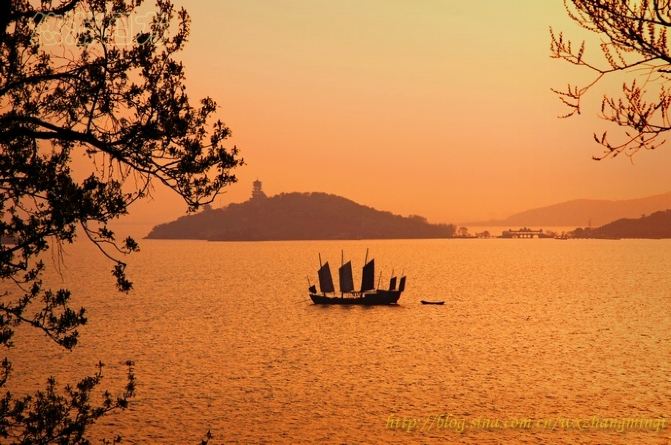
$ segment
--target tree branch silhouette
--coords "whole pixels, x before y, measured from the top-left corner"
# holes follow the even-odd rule
[[[175,57],[186,45],[190,29],[190,18],[184,9],[177,10],[169,0],[157,0],[138,30],[131,36],[124,24],[140,22],[144,0],[0,0],[0,223],[0,278],[14,285],[0,296],[0,346],[13,347],[14,331],[18,325],[32,326],[45,334],[47,338],[68,350],[76,347],[80,327],[87,323],[86,310],[70,306],[71,292],[66,289],[47,289],[42,280],[45,266],[40,257],[47,251],[73,242],[80,233],[112,262],[112,274],[120,291],[127,292],[133,289],[121,257],[140,248],[133,238],[118,239],[108,223],[127,213],[131,204],[150,195],[154,184],[164,184],[182,197],[191,212],[212,201],[224,188],[237,180],[232,170],[243,164],[236,147],[224,146],[231,132],[216,116],[217,105],[210,97],[193,104],[187,93],[184,65]],[[16,397],[7,392],[0,401],[0,438],[15,443],[88,443],[86,427],[111,410],[124,409],[135,392],[133,366],[128,364],[128,384],[119,397],[102,392],[99,405],[91,401],[102,378],[102,363],[94,376],[88,377],[59,395],[54,378],[49,380],[47,387],[31,396]],[[71,171],[74,158],[90,160],[90,175],[78,181]],[[5,358],[0,369],[0,388],[6,388],[12,366]]]
[[[608,131],[594,135],[594,140],[604,148],[603,153],[593,158],[598,160],[623,154],[632,157],[642,149],[652,150],[665,143],[664,135],[671,129],[669,118],[669,107],[671,103],[671,92],[667,84],[671,70],[671,55],[668,47],[667,32],[671,22],[671,3],[667,0],[563,0],[568,16],[582,27],[600,36],[602,41],[599,47],[606,63],[602,66],[585,59],[585,41],[576,46],[561,33],[550,29],[551,43],[551,57],[564,60],[575,65],[585,67],[595,73],[594,80],[583,86],[569,84],[565,89],[552,89],[564,105],[568,107],[568,112],[560,117],[565,118],[581,114],[582,98],[601,80],[616,73],[624,73],[634,78],[623,84],[621,94],[618,98],[605,93],[601,102],[601,117],[617,126],[622,132],[614,142],[609,136]]]

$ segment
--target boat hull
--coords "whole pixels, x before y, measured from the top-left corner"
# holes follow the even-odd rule
[[[363,294],[358,296],[332,296],[319,295],[314,293],[310,293],[310,297],[314,304],[331,305],[396,305],[402,293],[398,290],[394,291],[376,290],[378,291]]]

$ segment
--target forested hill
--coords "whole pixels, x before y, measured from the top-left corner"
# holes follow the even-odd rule
[[[576,238],[607,238],[611,239],[626,238],[649,238],[654,239],[667,238],[671,238],[671,210],[665,210],[653,213],[647,216],[635,219],[620,219],[597,228],[579,228],[572,232],[572,236]]]
[[[448,238],[454,235],[455,229],[453,225],[442,224],[438,225],[428,223],[424,218],[417,216],[404,217],[364,206],[342,197],[323,193],[284,193],[271,197],[255,198],[240,204],[233,204],[221,209],[207,209],[197,214],[182,217],[172,222],[159,225],[153,228],[146,238],[153,239],[190,239],[240,241],[255,240],[311,240],[334,239],[388,239],[411,238]]]

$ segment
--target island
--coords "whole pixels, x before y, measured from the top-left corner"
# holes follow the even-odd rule
[[[156,226],[151,230],[146,239],[188,239],[218,241],[322,240],[452,238],[457,230],[453,224],[432,224],[420,216],[402,216],[365,206],[343,197],[325,193],[283,193],[269,197],[263,192],[261,182],[257,180],[254,184],[251,198],[247,202],[232,204],[220,209],[207,208],[196,214],[184,216],[174,221]]]
[[[639,218],[623,218],[596,228],[578,228],[570,233],[571,238],[599,238],[606,239],[639,238],[656,239],[671,238],[671,210],[664,210],[655,212],[649,215],[644,215]]]

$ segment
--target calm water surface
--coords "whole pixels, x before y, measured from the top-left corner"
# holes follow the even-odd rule
[[[12,356],[15,371],[9,387],[18,392],[41,385],[53,374],[64,384],[93,371],[98,359],[107,364],[105,386],[114,389],[123,385],[123,360],[135,360],[139,394],[129,410],[110,418],[95,431],[103,437],[119,431],[128,443],[196,443],[209,428],[215,435],[215,443],[359,444],[400,443],[670,443],[671,425],[659,432],[578,431],[573,429],[469,427],[473,422],[518,419],[671,417],[671,241],[634,240],[438,240],[230,243],[144,241],[140,253],[129,258],[129,270],[136,287],[129,297],[114,292],[109,264],[87,244],[67,249],[62,277],[52,272],[50,283],[72,287],[76,302],[89,310],[90,324],[82,330],[80,344],[73,353],[65,353],[31,330],[20,330]],[[387,282],[392,268],[408,274],[408,287],[397,307],[318,307],[306,300],[307,274],[315,280],[319,253],[334,266],[339,265],[341,247],[354,262],[356,283],[367,246]],[[462,433],[457,422],[441,429],[426,419],[443,414],[466,423]],[[420,299],[445,299],[445,306],[421,306]],[[418,419],[416,430],[403,432],[403,419]]]

